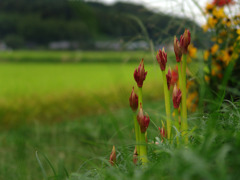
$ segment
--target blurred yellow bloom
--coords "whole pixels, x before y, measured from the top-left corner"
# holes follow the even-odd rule
[[[219,33],[219,36],[223,37],[227,35],[227,31],[225,29],[223,30]]]
[[[211,49],[211,53],[214,54],[218,51],[219,47],[219,45],[218,44],[214,44]]]
[[[222,23],[226,25],[228,27],[232,26],[231,25],[231,21],[228,17],[227,19],[224,19]]]
[[[220,44],[224,43],[223,42],[223,41],[220,37],[218,40],[219,45]]]
[[[220,74],[221,74],[222,67],[218,64],[214,63],[213,62],[211,73],[212,76],[216,76]]]
[[[222,59],[225,64],[228,65],[231,59],[231,53],[230,55],[229,50],[222,50],[221,53],[222,51],[221,55],[222,53]]]
[[[202,28],[204,32],[208,32],[207,31],[209,28],[207,24],[205,25],[203,25]]]
[[[204,76],[205,82],[209,83],[210,81],[210,77],[206,75]]]
[[[238,42],[240,39],[240,29],[236,29],[238,30],[236,31],[238,35],[237,40]]]
[[[205,52],[204,50],[204,54],[203,57],[205,61],[207,61],[210,53],[209,52],[207,49]]]
[[[218,9],[214,8],[212,13],[214,17],[215,16],[217,19],[224,18],[226,16],[224,12],[224,9],[222,8]]]
[[[187,102],[187,107],[189,111],[194,112],[196,111],[198,100],[198,95],[197,91],[195,91],[193,92],[188,95]]]
[[[214,28],[217,23],[217,19],[213,17],[209,17],[208,20],[208,24],[210,28]]]
[[[190,57],[192,58],[196,58],[197,48],[192,45],[194,44],[190,44],[188,47],[188,52]]]
[[[207,3],[206,8],[206,13],[211,13],[214,8],[214,5],[209,3]]]

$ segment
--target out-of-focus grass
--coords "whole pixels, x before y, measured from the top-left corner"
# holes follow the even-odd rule
[[[132,86],[136,84],[133,77],[134,70],[138,65],[137,63],[131,64],[120,63],[116,64],[106,63],[98,63],[91,64],[87,63],[81,64],[74,64],[24,63],[17,64],[13,63],[3,63],[0,67],[0,84],[2,85],[0,89],[0,123],[2,128],[6,128],[6,126],[11,126],[17,123],[29,122],[37,119],[42,121],[51,122],[71,117],[75,117],[81,115],[102,112],[108,106],[114,108],[127,105]],[[161,81],[161,74],[158,66],[147,64],[145,66],[148,73],[144,86],[144,98],[158,98],[162,96]]]
[[[112,111],[110,107],[107,114],[103,115],[97,115],[85,116],[80,119],[58,123],[51,125],[44,125],[36,123],[31,126],[25,126],[0,133],[0,151],[2,156],[0,162],[0,179],[20,179],[28,180],[38,178],[43,180],[43,175],[35,156],[35,151],[38,151],[38,156],[49,179],[66,179],[68,175],[70,180],[83,179],[185,179],[189,180],[194,179],[238,179],[239,175],[240,161],[239,148],[240,150],[239,111],[239,106],[228,101],[223,105],[219,111],[212,112],[205,114],[197,114],[188,116],[190,130],[194,127],[194,131],[191,132],[188,148],[181,146],[179,148],[167,143],[161,143],[156,137],[160,138],[158,128],[161,123],[162,116],[164,109],[164,105],[162,101],[154,102],[144,101],[144,110],[149,114],[151,121],[148,130],[148,150],[149,164],[143,168],[140,166],[135,166],[132,161],[134,146],[134,138],[132,114],[130,107]],[[111,167],[108,160],[112,145],[116,145],[117,155],[117,166]],[[45,154],[55,170],[56,176],[47,162],[41,153]],[[152,141],[156,141],[160,144],[155,145]]]
[[[138,62],[141,58],[145,58],[146,62],[151,62],[153,61],[151,52],[147,51],[37,51],[21,50],[19,51],[9,51],[1,52],[0,55],[0,61],[6,62],[50,62],[54,63],[65,62],[108,62],[112,63],[127,62]],[[171,56],[174,57],[174,55],[172,52]]]
[[[35,154],[36,150],[49,178],[54,174],[42,155],[43,152],[52,163],[57,173],[64,175],[56,179],[65,179],[66,175],[63,168],[65,167],[69,174],[72,172],[85,172],[86,168],[91,170],[93,166],[101,166],[102,163],[99,157],[103,157],[107,160],[113,144],[116,144],[117,148],[121,145],[132,148],[134,142],[134,138],[132,112],[129,107],[113,111],[110,107],[106,107],[107,114],[101,115],[94,115],[82,116],[81,118],[69,119],[66,121],[49,125],[39,123],[38,121],[34,121],[31,125],[24,125],[19,128],[14,128],[7,131],[0,131],[0,152],[1,156],[0,165],[0,179],[4,179],[13,180],[17,179],[22,180],[43,179],[42,172],[36,158]],[[145,101],[145,109],[151,116],[156,124],[160,124],[160,118],[164,105],[160,102],[150,102]],[[149,137],[152,137],[159,132],[156,127],[151,122],[150,126]]]

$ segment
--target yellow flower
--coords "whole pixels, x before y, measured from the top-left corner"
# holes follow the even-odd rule
[[[203,57],[205,61],[207,61],[210,53],[209,52],[207,49],[205,52],[204,50],[204,54]]]
[[[212,66],[211,75],[214,76],[221,74],[222,67],[218,64],[214,63],[212,63]]]
[[[223,41],[220,37],[218,40],[219,45],[220,44],[224,43],[223,42]]]
[[[190,44],[188,47],[189,56],[192,58],[196,58],[197,48],[192,45],[194,44]]]
[[[223,37],[227,35],[227,31],[226,30],[222,30],[219,34],[219,36]]]
[[[236,29],[238,30],[236,31],[239,36],[240,34],[240,29]]]
[[[211,53],[214,54],[218,51],[219,47],[219,45],[218,44],[214,44],[211,49]]]
[[[187,107],[189,111],[194,112],[196,111],[197,105],[199,99],[198,98],[198,93],[199,92],[195,91],[193,92],[188,95],[187,102]]]
[[[205,82],[209,83],[210,79],[210,77],[206,75],[204,76]]]
[[[213,17],[209,17],[208,20],[208,24],[210,28],[214,28],[217,23],[217,19]]]
[[[238,42],[240,39],[240,29],[236,29],[238,30],[236,31],[238,35],[237,40]]]
[[[204,32],[207,32],[209,28],[207,24],[205,25],[203,25],[202,28]]]
[[[217,19],[224,18],[226,16],[224,12],[224,9],[222,8],[218,9],[214,8],[212,13],[214,17],[215,16]]]
[[[206,8],[206,13],[211,13],[213,10],[214,9],[214,5],[209,3],[207,3]]]
[[[225,50],[223,50],[221,51],[222,57],[222,61],[227,65],[228,65],[231,59],[233,52],[233,47],[231,47]]]
[[[226,25],[228,27],[232,26],[231,25],[231,21],[228,17],[227,19],[224,19],[222,23]]]

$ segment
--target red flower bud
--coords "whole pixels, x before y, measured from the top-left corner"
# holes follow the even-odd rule
[[[143,81],[145,80],[147,73],[147,71],[145,72],[143,59],[142,59],[139,65],[138,69],[135,69],[134,74],[134,78],[137,83],[138,87],[142,87],[143,85]]]
[[[162,71],[164,71],[166,67],[167,59],[167,54],[164,49],[164,47],[161,51],[159,48],[159,52],[158,52],[156,57]]]
[[[138,158],[137,148],[135,146],[133,157],[133,163],[136,164],[137,164]]]
[[[137,116],[137,120],[140,126],[141,133],[145,133],[149,125],[150,120],[148,116],[144,115],[141,103],[140,106],[140,108]]]
[[[176,83],[173,90],[172,98],[173,102],[173,105],[176,110],[177,109],[178,109],[181,102],[181,99],[182,95],[181,90],[177,88]]]
[[[180,43],[176,37],[175,35],[174,40],[174,50],[176,58],[176,61],[179,62],[181,61],[182,53],[181,46],[180,48]]]
[[[136,93],[134,92],[134,88],[133,86],[131,94],[129,98],[130,107],[131,107],[134,112],[136,112],[136,111],[138,108],[138,97]]]
[[[166,75],[167,82],[168,90],[170,90],[171,82],[172,77],[171,68],[169,67],[168,73]]]
[[[176,69],[174,69],[172,70],[172,74],[171,85],[173,85],[177,83],[178,79],[178,68],[176,65]]]
[[[187,29],[186,28],[183,35],[181,35],[180,40],[180,46],[183,54],[187,54],[189,43],[190,45],[191,39],[191,35],[189,30]]]
[[[112,166],[116,163],[116,153],[115,146],[113,146],[112,151],[110,155],[110,157],[109,162],[110,162]]]

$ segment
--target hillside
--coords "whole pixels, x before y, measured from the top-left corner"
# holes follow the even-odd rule
[[[0,0],[0,40],[4,42],[11,48],[47,48],[50,42],[59,42],[61,41],[74,42],[74,46],[71,48],[91,49],[95,48],[95,43],[98,41],[117,41],[128,42],[134,40],[146,40],[147,35],[157,44],[167,41],[172,41],[172,37],[176,34],[180,34],[186,27],[195,31],[195,42],[204,37],[201,28],[195,23],[187,19],[182,19],[163,14],[164,13],[155,13],[140,5],[124,3],[118,3],[111,5],[106,5],[99,3],[87,3],[80,1],[52,0],[33,1],[31,0],[20,0],[16,2],[15,0]],[[197,46],[202,46],[198,42]],[[145,27],[147,32],[145,34]],[[141,22],[143,26],[140,25]]]

